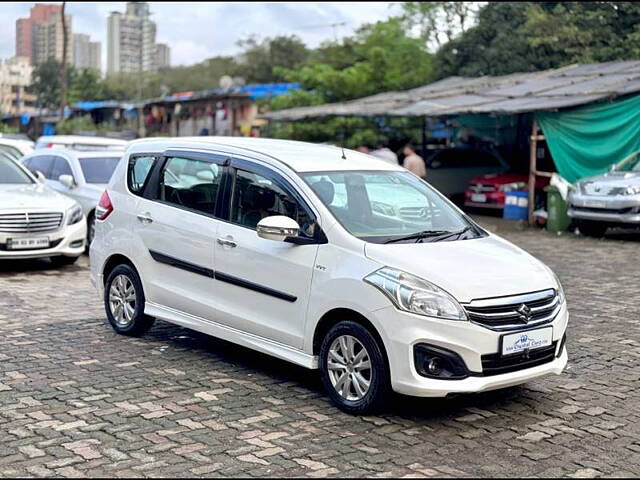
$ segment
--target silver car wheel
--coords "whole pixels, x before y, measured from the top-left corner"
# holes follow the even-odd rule
[[[358,401],[365,397],[370,388],[372,376],[371,360],[365,347],[358,339],[350,335],[343,335],[336,338],[329,347],[327,362],[327,369],[331,383],[338,394],[345,399],[351,401]]]
[[[134,285],[126,275],[119,275],[112,281],[109,293],[109,305],[110,311],[117,324],[122,327],[126,327],[132,322],[136,306],[136,294]]]

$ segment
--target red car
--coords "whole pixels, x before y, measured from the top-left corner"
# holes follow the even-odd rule
[[[508,192],[515,191],[527,191],[528,185],[528,176],[523,174],[515,173],[497,173],[479,176],[470,180],[465,191],[465,206],[496,209],[503,209],[505,204],[505,197]],[[536,193],[544,188],[549,182],[549,178],[545,177],[536,177]]]

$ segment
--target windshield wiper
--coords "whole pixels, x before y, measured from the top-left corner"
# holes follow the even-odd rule
[[[418,241],[428,237],[434,237],[446,234],[458,233],[444,230],[427,230],[423,231],[400,237],[388,240],[384,242],[385,244],[392,243],[409,240],[414,240]]]
[[[462,229],[462,230],[454,232],[450,232],[432,240],[434,242],[443,240],[451,237],[457,234],[457,238],[459,238],[465,233],[471,229],[471,228],[472,227],[468,226]]]

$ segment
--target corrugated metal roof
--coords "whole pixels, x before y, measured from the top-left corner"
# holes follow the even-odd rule
[[[573,107],[623,95],[640,92],[640,61],[621,61],[596,64],[575,65],[537,72],[512,74],[494,77],[451,77],[423,86],[405,91],[385,92],[347,102],[328,104],[309,107],[300,107],[267,113],[262,117],[278,121],[292,121],[330,116],[441,116],[471,113],[488,113],[511,114]]]

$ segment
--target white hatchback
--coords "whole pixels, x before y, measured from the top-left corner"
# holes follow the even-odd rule
[[[157,318],[212,335],[319,371],[330,398],[345,411],[361,414],[379,409],[393,392],[434,398],[452,393],[485,391],[520,384],[546,374],[560,374],[568,361],[565,343],[568,312],[561,285],[552,271],[534,257],[476,224],[427,183],[402,168],[355,151],[291,141],[249,138],[196,137],[137,140],[129,145],[96,209],[96,236],[90,250],[91,279],[104,298],[107,317],[116,332],[135,336],[147,330]]]

